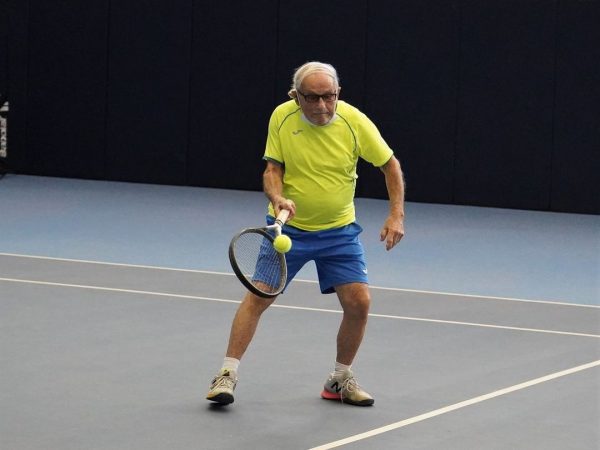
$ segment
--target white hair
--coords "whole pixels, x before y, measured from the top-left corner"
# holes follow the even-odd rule
[[[296,98],[296,93],[305,78],[310,75],[316,73],[324,73],[329,76],[334,80],[335,88],[339,87],[339,78],[336,69],[330,64],[315,61],[311,61],[304,64],[296,69],[293,75],[291,88],[288,94],[291,98]]]

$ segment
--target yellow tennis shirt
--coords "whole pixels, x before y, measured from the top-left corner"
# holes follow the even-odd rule
[[[300,108],[294,101],[290,100],[278,106],[271,115],[264,159],[281,164],[284,168],[283,195],[296,203],[296,216],[288,223],[302,230],[315,231],[344,226],[355,221],[354,197],[357,175],[357,165],[359,157],[379,168],[392,157],[393,152],[381,136],[377,128],[365,114],[347,103],[338,101],[336,115],[327,125],[319,126],[313,125],[304,117]],[[269,214],[274,215],[273,206],[269,204]]]

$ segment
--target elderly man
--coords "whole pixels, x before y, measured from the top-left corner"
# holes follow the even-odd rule
[[[340,88],[337,72],[332,65],[309,61],[294,72],[290,100],[276,107],[270,119],[265,154],[266,168],[263,174],[264,192],[269,200],[267,221],[270,225],[282,209],[290,210],[290,217],[283,231],[295,243],[287,255],[288,284],[307,261],[315,260],[321,293],[336,293],[343,310],[343,315],[337,336],[337,353],[333,371],[326,381],[320,397],[360,406],[368,406],[374,403],[373,397],[360,387],[350,369],[364,336],[370,303],[366,263],[359,235],[362,229],[356,221],[354,202],[357,162],[361,158],[380,168],[385,178],[389,199],[389,212],[379,235],[388,250],[392,249],[404,236],[404,182],[400,164],[372,122],[358,109],[339,99]],[[247,292],[233,320],[227,351],[221,370],[213,380],[206,399],[223,404],[232,403],[240,361],[253,337],[261,315],[276,299],[266,299]]]

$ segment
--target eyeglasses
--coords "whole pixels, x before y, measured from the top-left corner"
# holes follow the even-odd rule
[[[330,103],[335,101],[337,97],[337,93],[326,93],[321,95],[313,94],[305,94],[297,90],[298,93],[303,96],[306,102],[309,103],[318,103],[321,98],[326,103]]]

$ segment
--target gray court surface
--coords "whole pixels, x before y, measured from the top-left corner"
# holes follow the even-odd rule
[[[0,257],[0,449],[322,449],[339,447],[350,449],[494,449],[597,450],[600,443],[600,310],[597,306],[525,301],[408,291],[395,288],[372,289],[373,302],[367,335],[354,366],[359,381],[376,399],[375,407],[359,408],[318,398],[323,382],[333,365],[335,336],[341,315],[335,296],[321,296],[314,281],[297,281],[263,316],[259,330],[241,366],[235,404],[219,408],[204,400],[208,384],[221,363],[232,317],[244,290],[234,276],[224,273],[100,263],[2,253]]]
[[[230,237],[241,228],[263,224],[266,202],[262,193],[199,188],[10,175],[0,180],[0,450],[51,449],[287,449],[340,448],[453,450],[520,449],[598,450],[600,444],[600,216],[407,203],[406,236],[393,252],[385,251],[377,238],[388,207],[384,200],[357,199],[357,217],[362,226],[373,299],[367,335],[353,367],[360,382],[377,399],[373,408],[359,408],[319,399],[321,387],[334,362],[336,331],[342,315],[335,296],[319,295],[314,266],[307,267],[262,319],[256,337],[241,364],[235,404],[216,408],[204,399],[209,383],[221,364],[232,317],[244,292],[228,265],[226,252]]]

